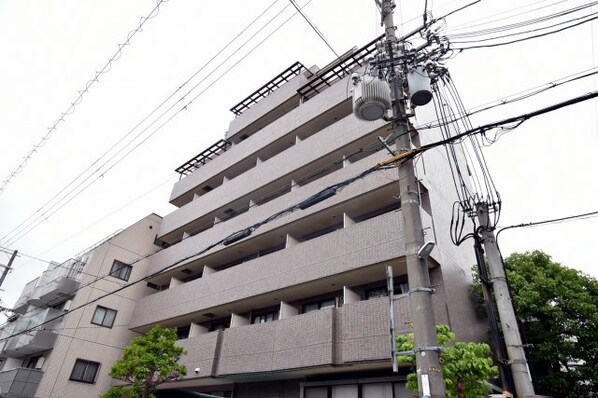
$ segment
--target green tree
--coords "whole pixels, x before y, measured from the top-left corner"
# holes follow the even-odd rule
[[[186,367],[178,363],[179,358],[186,353],[183,348],[175,345],[177,339],[176,330],[154,326],[146,335],[134,338],[124,351],[123,357],[115,362],[110,372],[111,377],[131,384],[127,386],[112,386],[101,398],[153,398],[156,386],[164,382],[177,380],[186,375]]]
[[[536,393],[559,397],[598,397],[598,280],[575,270],[563,266],[541,251],[514,253],[505,260],[505,268],[510,285],[515,309],[519,319],[526,346],[526,353],[536,381]]]
[[[441,354],[442,369],[445,382],[446,398],[452,398],[456,397],[477,398],[485,396],[492,390],[486,383],[487,380],[498,375],[498,368],[493,365],[490,348],[486,343],[463,342],[457,342],[451,345],[450,344],[456,337],[447,325],[436,325],[438,341],[443,350]],[[414,350],[414,334],[397,336],[397,352]],[[407,388],[413,392],[418,392],[417,374],[413,372],[407,376]],[[415,367],[415,355],[398,356],[399,363],[408,363]]]

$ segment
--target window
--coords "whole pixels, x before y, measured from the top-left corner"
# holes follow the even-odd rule
[[[275,321],[279,319],[279,310],[277,309],[278,310],[267,311],[269,312],[264,312],[254,315],[252,319],[252,324],[265,323]]]
[[[304,398],[336,398],[340,397],[345,398],[409,398],[414,395],[406,389],[404,381],[389,381],[387,382],[368,382],[356,384],[334,384],[326,386],[319,383],[312,383],[317,385],[303,387]]]
[[[187,325],[185,326],[177,327],[176,330],[177,335],[177,339],[184,339],[188,338],[190,333],[191,325]]]
[[[42,367],[37,365],[42,356],[33,356],[23,361],[23,364],[25,368],[36,369]]]
[[[129,278],[131,273],[132,267],[133,266],[129,265],[117,260],[114,260],[113,264],[110,271],[110,276],[126,281],[128,281]]]
[[[92,319],[91,323],[110,328],[113,326],[114,322],[117,312],[116,310],[110,309],[105,307],[97,306]]]
[[[317,301],[313,302],[304,304],[302,306],[302,313],[307,313],[309,312],[318,310],[329,307],[336,307],[335,298],[326,298],[328,299],[324,299]]]
[[[365,295],[366,293],[366,300],[375,298],[384,297],[388,296],[388,291],[386,285],[378,287],[366,290]],[[395,295],[406,294],[409,292],[408,282],[396,282],[393,287]]]
[[[69,379],[73,381],[78,381],[88,383],[94,383],[96,378],[100,363],[85,360],[81,359],[77,359],[74,366]]]
[[[229,328],[230,326],[230,318],[226,318],[228,319],[220,320],[211,323],[209,326],[209,330],[210,332],[219,330],[223,330]]]

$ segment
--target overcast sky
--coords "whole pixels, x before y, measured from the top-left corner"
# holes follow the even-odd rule
[[[174,169],[222,138],[233,116],[229,108],[296,61],[323,67],[336,57],[299,14],[267,37],[295,11],[288,1],[267,0],[211,2],[192,0],[172,0],[160,3],[159,12],[136,33],[111,67],[94,82],[71,114],[67,115],[0,195],[0,233],[2,246],[23,251],[5,282],[0,297],[4,305],[11,307],[25,284],[46,269],[47,263],[26,256],[63,262],[98,241],[153,212],[163,216],[175,209],[167,202],[173,183],[179,178]],[[130,34],[156,6],[156,1],[84,0],[4,0],[0,4],[0,182],[19,166],[23,158],[70,106]],[[598,179],[593,175],[598,165],[598,103],[592,101],[532,119],[485,149],[491,172],[504,203],[500,226],[542,220],[598,210]],[[590,23],[547,37],[496,48],[465,50],[446,63],[467,108],[490,102],[597,66],[598,46],[594,38],[598,25]],[[499,238],[503,254],[540,248],[562,263],[598,277],[598,269],[593,262],[598,255],[594,236],[598,217],[560,224],[506,231]],[[374,0],[312,0],[303,9],[339,54],[362,45],[382,33]],[[484,1],[448,18],[445,33],[482,29],[488,19],[506,18],[491,25],[502,25],[584,4],[580,1]],[[598,79],[586,78],[521,102],[473,116],[474,126],[536,109],[596,90]],[[394,20],[405,32],[420,24],[424,1],[403,1],[398,5]],[[435,17],[466,4],[465,1],[428,1]],[[201,68],[270,4],[266,14],[208,66]],[[89,184],[88,188],[66,204],[39,211],[48,201],[77,193]],[[41,216],[39,225],[16,236],[14,230],[31,216]],[[164,108],[143,121],[154,109],[175,92]],[[0,253],[0,264],[8,262],[8,254]],[[67,185],[81,174],[84,182]],[[257,31],[282,10],[269,26]],[[175,91],[197,72],[194,78],[179,91]],[[96,161],[114,145],[108,157]],[[172,110],[153,123],[172,104]],[[309,1],[299,0],[301,7]]]

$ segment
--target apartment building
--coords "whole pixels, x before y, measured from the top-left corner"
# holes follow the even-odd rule
[[[18,316],[2,330],[0,386],[5,397],[96,397],[114,383],[107,374],[131,338],[157,325],[175,328],[187,353],[182,359],[188,370],[185,379],[160,386],[162,393],[181,394],[183,390],[226,397],[318,398],[322,397],[401,398],[413,396],[405,388],[406,367],[393,374],[390,361],[389,306],[385,268],[391,264],[394,274],[396,324],[399,334],[411,331],[411,323],[397,170],[384,170],[359,179],[312,205],[295,206],[323,190],[357,175],[390,155],[377,138],[390,135],[390,127],[385,121],[365,122],[353,117],[349,86],[350,73],[361,68],[377,47],[373,41],[321,69],[295,63],[232,108],[234,117],[225,136],[177,169],[181,177],[173,187],[170,202],[179,208],[163,218],[152,214],[73,260],[50,266],[43,276],[27,285],[15,307]],[[470,247],[455,247],[448,238],[452,206],[456,198],[447,158],[441,150],[426,152],[417,162],[422,217],[426,239],[437,243],[428,261],[437,323],[449,323],[459,340],[481,340],[485,335],[483,321],[477,318],[469,293],[473,255]],[[439,131],[427,130],[411,136],[416,145],[439,140]],[[4,339],[87,303],[84,307],[31,332]],[[433,118],[424,107],[416,112],[419,121]],[[131,283],[145,277],[143,283]]]
[[[123,349],[137,333],[129,330],[129,321],[137,300],[153,291],[144,283],[135,284],[117,293],[103,296],[145,276],[148,262],[142,258],[158,249],[153,243],[162,218],[151,214],[129,227],[100,242],[75,258],[62,263],[52,263],[43,274],[26,285],[14,307],[15,315],[0,331],[0,357],[4,360],[0,369],[0,396],[9,398],[36,397],[96,397],[104,393],[113,382],[108,374],[113,363],[120,357]]]
[[[400,210],[397,170],[384,170],[352,183],[320,203],[284,214],[280,213],[331,186],[355,176],[390,155],[377,138],[390,135],[388,122],[363,122],[353,117],[348,78],[351,72],[361,67],[376,49],[374,42],[348,53],[323,69],[294,64],[230,109],[235,115],[224,137],[177,169],[182,178],[173,186],[170,202],[179,208],[164,217],[157,235],[163,249],[151,258],[149,266],[143,269],[149,275],[166,270],[148,280],[155,292],[138,300],[129,325],[133,331],[142,333],[157,325],[177,328],[181,345],[189,352],[182,360],[189,373],[183,380],[160,386],[166,389],[183,389],[233,397],[365,397],[412,397],[404,386],[406,369],[395,375],[391,370],[389,334],[389,303],[384,270],[388,264],[394,268],[397,329],[401,334],[412,330],[403,242],[404,227]],[[422,216],[426,238],[437,244],[429,260],[431,282],[436,291],[433,300],[437,323],[448,323],[460,340],[480,340],[485,332],[469,296],[470,270],[474,260],[471,248],[453,246],[448,235],[452,206],[456,198],[446,155],[441,150],[428,152],[417,162]],[[433,142],[441,136],[437,130],[411,135],[415,144]],[[427,117],[425,108],[417,111],[420,119]]]

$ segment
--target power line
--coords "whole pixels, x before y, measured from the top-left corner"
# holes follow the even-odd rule
[[[550,21],[561,17],[581,11],[596,4],[596,2],[585,4],[550,14],[544,15],[534,18],[506,25],[485,28],[481,30],[473,31],[467,31],[462,33],[450,34],[450,32],[447,36],[452,39],[457,38],[464,38],[487,35],[487,34],[496,33],[512,30],[529,26],[544,22]],[[523,34],[527,32],[519,32]]]
[[[117,45],[118,49],[109,59],[106,63],[100,70],[96,72],[93,78],[87,82],[84,89],[80,91],[75,99],[53,124],[41,138],[23,158],[22,162],[11,172],[7,176],[0,186],[0,196],[8,185],[25,167],[34,154],[51,138],[53,133],[58,127],[60,123],[64,123],[66,117],[74,113],[75,109],[82,101],[85,95],[95,82],[99,82],[98,78],[112,69],[112,63],[118,60],[122,54],[122,50],[125,46],[129,45],[132,39],[138,32],[142,31],[142,28],[147,21],[158,15],[160,5],[167,0],[157,0],[156,4],[147,17],[141,17],[140,22],[137,28],[129,32],[124,43]]]
[[[177,101],[162,113],[131,140],[76,186],[65,194],[55,203],[47,209],[43,210],[45,206],[49,204],[57,197],[64,193],[65,189],[69,187],[96,164],[146,120],[158,110],[174,93],[148,115],[132,129],[118,142],[102,155],[58,193],[24,221],[0,239],[8,244],[13,243],[20,239],[38,226],[101,178],[115,166],[119,163],[179,114],[187,109],[187,107],[210,88],[269,38],[293,17],[296,13],[288,18],[264,39],[255,46],[232,66],[219,76],[190,101],[173,114],[132,148],[106,169],[97,177],[77,192],[74,192],[114,159],[144,133],[152,127],[179,103],[185,100],[185,98],[235,54],[236,51],[231,54],[206,76],[189,90]],[[237,51],[244,47],[253,38],[280,15],[290,4],[280,11],[238,48]],[[270,8],[274,5],[275,1],[250,24],[243,31],[247,29]],[[55,206],[59,207],[47,215]],[[304,7],[313,0],[309,0]],[[67,201],[60,204],[63,199]],[[208,63],[212,62],[214,56]],[[230,45],[231,41],[225,47]],[[206,63],[201,69],[207,65]],[[7,239],[10,235],[14,235]]]
[[[590,14],[579,17],[574,18],[564,21],[559,22],[554,24],[533,29],[529,30],[512,33],[491,37],[472,40],[464,41],[451,41],[452,44],[463,44],[478,43],[490,41],[516,36],[520,36],[526,34],[538,32],[574,22],[576,21],[585,20],[590,17],[594,16],[598,13],[595,12]],[[472,38],[478,36],[483,36],[487,33],[482,33],[480,34],[473,34],[463,38]],[[454,39],[456,36],[446,36],[450,39]]]
[[[507,226],[499,229],[496,235],[497,240],[500,233],[505,230],[519,228],[536,226],[563,222],[572,221],[580,219],[584,219],[593,217],[598,216],[598,210],[590,212],[568,216],[557,218],[533,222],[523,223],[515,225]]]
[[[428,144],[401,153],[376,164],[369,170],[376,170],[385,167],[395,167],[402,162],[420,155],[428,150],[441,146],[452,144],[468,136],[484,134],[493,129],[502,127],[504,125],[517,124],[509,129],[517,128],[526,121],[535,117],[570,106],[593,99],[598,97],[598,91],[594,91],[587,94],[570,99],[532,112],[504,119],[499,121],[486,124],[466,131],[448,138]],[[413,129],[408,132],[413,132],[417,130]]]
[[[2,237],[0,240],[4,240],[16,231],[17,235],[35,222],[33,218],[55,199],[63,194],[65,190],[75,183],[106,156],[129,136],[134,132],[182,89],[206,67],[213,61],[272,7],[279,0],[276,0],[261,13],[248,25],[209,60],[205,63],[197,70],[182,84],[114,144],[70,182],[43,205],[26,219]],[[233,53],[177,101],[155,119],[151,124],[147,126],[139,133],[86,178],[70,191],[62,196],[55,204],[38,216],[38,218],[43,216],[60,202],[64,200],[72,193],[81,186],[95,174],[99,173],[101,169],[125,149],[141,135],[151,127],[180,102],[194,89],[211,75],[214,71],[231,57]],[[237,51],[244,47],[253,37],[269,24],[271,20],[247,41],[238,48]],[[22,229],[20,228],[32,219],[30,223]],[[66,202],[71,200],[78,195],[81,191]]]
[[[291,3],[295,8],[307,22],[315,32],[329,48],[334,54],[337,58],[341,57],[339,55],[334,49],[322,33],[307,16],[302,10],[303,9],[299,8],[295,1],[296,0],[290,0]]]
[[[598,15],[593,17],[565,27],[548,32],[543,33],[526,37],[505,42],[490,44],[480,45],[465,47],[460,47],[454,48],[454,50],[461,51],[473,49],[485,48],[489,48],[507,45],[529,40],[543,37],[562,32],[569,29],[573,28],[598,19]]]
[[[24,253],[23,252],[19,250],[18,255],[19,256],[23,255],[22,256],[35,260],[49,264],[55,263],[54,262],[46,260]],[[8,252],[12,253],[14,251],[10,249],[3,246],[0,246],[0,249],[5,250]]]
[[[450,31],[457,31],[469,28],[480,26],[486,26],[491,23],[498,22],[505,20],[511,19],[536,11],[546,8],[548,8],[571,0],[559,0],[553,3],[539,7],[523,12],[495,19],[490,19],[492,18],[530,7],[539,4],[544,3],[548,0],[543,0],[532,3],[524,5],[516,8],[511,9],[485,17],[479,18],[475,20],[471,20],[466,23],[452,27]]]

